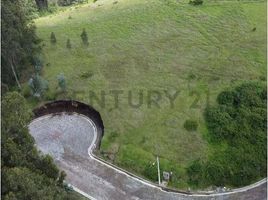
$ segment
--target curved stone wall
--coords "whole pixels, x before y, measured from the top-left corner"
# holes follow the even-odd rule
[[[34,115],[34,119],[45,115],[52,114],[56,114],[54,115],[60,114],[63,112],[72,113],[76,113],[84,115],[88,117],[93,121],[96,126],[98,135],[97,142],[97,147],[95,148],[99,149],[101,144],[101,140],[103,136],[104,132],[104,127],[102,119],[100,113],[97,111],[91,106],[78,101],[70,100],[56,100],[58,101],[49,102],[40,107],[38,107],[33,110]]]

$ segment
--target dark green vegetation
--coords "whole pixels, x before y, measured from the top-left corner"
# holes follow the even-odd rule
[[[25,99],[18,92],[13,92],[11,93],[6,93],[2,101],[2,111],[1,116],[2,122],[1,126],[2,130],[1,141],[1,178],[2,176],[1,184],[1,199],[6,200],[14,199],[23,200],[43,200],[47,199],[64,200],[68,200],[81,199],[81,197],[72,192],[67,192],[64,187],[63,182],[65,176],[65,172],[60,172],[50,156],[41,154],[34,145],[34,140],[28,132],[27,126],[31,119],[32,115]]]
[[[1,104],[1,178],[1,199],[8,200],[43,200],[47,199],[64,200],[83,199],[80,195],[67,190],[63,183],[66,174],[58,169],[50,156],[41,154],[34,146],[34,140],[28,132],[28,124],[32,117],[31,111],[25,99],[18,92],[9,92],[7,91],[20,90],[21,86],[20,82],[25,82],[29,79],[28,87],[23,88],[23,94],[28,97],[33,96],[39,98],[47,89],[48,83],[40,75],[42,71],[43,63],[41,56],[40,40],[35,33],[35,27],[31,20],[36,11],[33,1],[24,0],[16,1],[8,0],[3,0],[1,6],[2,11],[1,16],[2,34],[1,43],[2,47],[1,56],[1,92],[3,96]],[[60,85],[63,91],[65,87],[65,82],[61,79]]]
[[[89,1],[87,0],[58,0],[57,3],[59,6],[68,6],[74,4],[79,4],[84,3]]]
[[[50,39],[51,44],[56,44],[57,40],[55,35],[54,32],[51,32]]]
[[[39,45],[40,41],[35,33],[35,26],[31,22],[32,15],[33,11],[33,3],[29,3],[32,1],[19,1],[3,0],[1,6],[1,12],[2,10],[1,19],[1,70],[2,74],[1,81],[1,86],[4,92],[10,89],[15,85],[20,88],[20,84],[19,81],[24,78],[22,76],[22,71],[28,69],[34,64],[35,58],[40,52],[40,47]]]
[[[67,39],[66,46],[68,49],[71,49],[71,44],[70,39]]]
[[[223,91],[219,94],[217,99],[218,105],[206,108],[205,117],[208,128],[208,140],[213,149],[209,156],[207,161],[196,160],[187,170],[189,175],[191,184],[198,185],[235,186],[235,187],[247,185],[261,178],[266,176],[267,170],[267,111],[267,89],[265,84],[253,82],[254,83],[246,83],[239,86],[232,90]]]
[[[203,0],[190,0],[189,3],[189,4],[196,5],[202,5],[203,4]]]
[[[197,130],[198,124],[195,120],[186,120],[184,124],[184,128],[189,131],[196,131]]]

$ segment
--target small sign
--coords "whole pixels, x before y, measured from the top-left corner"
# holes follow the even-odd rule
[[[171,180],[170,179],[170,173],[168,172],[163,171],[163,179],[167,181]]]

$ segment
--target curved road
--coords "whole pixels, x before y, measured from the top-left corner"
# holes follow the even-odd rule
[[[90,199],[106,200],[136,200],[140,199],[153,200],[161,199],[180,200],[200,199],[205,200],[209,199],[214,200],[223,200],[227,199],[234,200],[265,200],[267,191],[267,183],[266,179],[252,185],[225,193],[219,193],[207,195],[202,195],[198,194],[188,195],[180,193],[171,192],[167,192],[147,181],[134,177],[107,164],[96,158],[91,152],[94,148],[97,137],[97,132],[94,123],[88,118],[82,115],[76,114],[69,114],[63,113],[59,115],[48,115],[40,117],[32,121],[29,125],[29,129],[31,134],[35,139],[37,146],[43,153],[51,155],[60,169],[65,171],[68,174],[66,179],[74,188],[74,189]]]

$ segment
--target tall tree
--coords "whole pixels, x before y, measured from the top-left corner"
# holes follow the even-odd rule
[[[85,29],[83,29],[83,31],[81,35],[80,34],[83,44],[87,46],[88,46],[89,42],[88,44],[88,38],[87,33]]]
[[[47,155],[40,155],[34,145],[34,140],[28,132],[27,125],[31,119],[31,112],[25,99],[17,92],[8,93],[8,92],[3,96],[2,105],[2,110],[1,114],[2,120],[1,129],[1,172],[1,199],[7,200],[23,200],[36,199],[40,200],[55,199],[60,200],[75,199],[79,200],[81,198],[74,193],[65,190],[63,184],[66,174],[60,171],[53,162],[53,159]]]
[[[47,10],[48,8],[48,1],[46,0],[35,0],[37,6],[39,10]]]
[[[1,8],[2,13],[1,24],[2,28],[1,33],[2,34],[1,41],[1,46],[2,50],[1,53],[2,77],[1,84],[8,87],[16,85],[20,88],[20,77],[23,69],[31,65],[32,65],[33,57],[36,53],[39,53],[41,49],[39,45],[40,41],[36,35],[35,31],[35,27],[31,20],[32,15],[32,11],[29,7],[29,0],[3,0]]]

